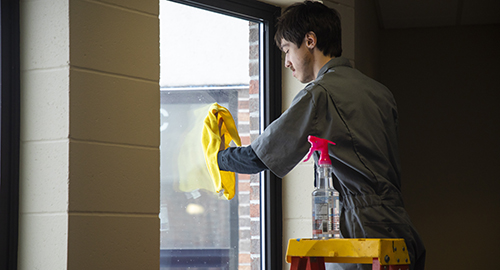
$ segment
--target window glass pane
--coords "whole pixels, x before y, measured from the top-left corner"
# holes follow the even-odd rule
[[[161,269],[260,269],[260,175],[236,174],[236,195],[230,202],[214,193],[201,150],[201,132],[204,118],[207,114],[209,105],[215,102],[229,109],[235,121],[243,145],[247,145],[259,134],[260,126],[259,48],[260,24],[164,0],[160,0],[160,32],[161,140],[160,153],[161,197],[160,214],[161,230],[160,235]]]

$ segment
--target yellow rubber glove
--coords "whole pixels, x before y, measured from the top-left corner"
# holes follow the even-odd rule
[[[210,106],[207,117],[205,118],[203,131],[202,132],[202,143],[207,167],[213,181],[216,192],[224,191],[224,197],[229,200],[233,198],[235,193],[235,176],[234,172],[223,171],[219,170],[217,155],[221,147],[222,137],[224,140],[224,146],[229,144],[233,140],[237,146],[241,146],[241,141],[233,118],[229,110],[218,104],[215,103]]]

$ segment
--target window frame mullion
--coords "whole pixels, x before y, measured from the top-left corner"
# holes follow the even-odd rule
[[[0,113],[1,123],[1,142],[0,147],[1,151],[0,164],[1,173],[0,182],[0,255],[0,269],[12,270],[17,269],[18,230],[19,204],[19,161],[20,127],[20,47],[19,42],[20,38],[19,21],[19,0],[2,0],[0,10],[1,29],[0,33],[1,49],[0,55],[1,61],[0,74],[1,72],[1,79],[0,83],[1,87]]]

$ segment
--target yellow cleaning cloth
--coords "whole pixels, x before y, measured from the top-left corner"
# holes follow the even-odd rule
[[[226,147],[233,140],[237,146],[241,146],[241,143],[234,120],[230,112],[225,108],[214,102],[210,107],[207,115],[205,119],[202,134],[202,143],[207,167],[213,181],[216,192],[220,192],[224,189],[224,197],[229,200],[233,198],[235,193],[235,175],[233,172],[221,171],[219,169],[217,157],[223,137]]]

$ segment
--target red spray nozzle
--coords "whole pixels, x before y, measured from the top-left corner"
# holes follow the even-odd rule
[[[318,165],[326,164],[330,164],[331,166],[331,161],[329,157],[328,150],[328,144],[330,143],[334,145],[336,145],[335,143],[328,140],[309,135],[308,140],[311,144],[311,146],[307,155],[307,158],[303,162],[308,161],[314,151],[319,151],[320,153],[320,157],[318,161]]]

